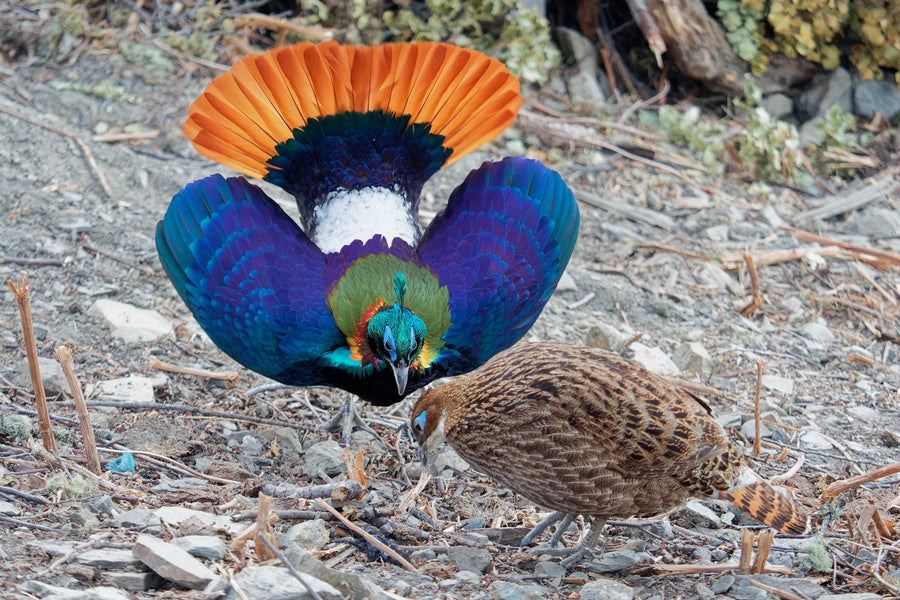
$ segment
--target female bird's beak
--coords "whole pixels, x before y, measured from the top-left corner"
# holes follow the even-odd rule
[[[408,380],[409,366],[407,360],[400,359],[396,363],[391,365],[397,386],[398,394],[403,397]]]
[[[419,461],[423,466],[428,467],[428,454],[427,445],[424,441],[419,445],[418,452],[418,457]]]

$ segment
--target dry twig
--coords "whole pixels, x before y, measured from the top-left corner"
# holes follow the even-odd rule
[[[756,357],[757,375],[754,403],[755,435],[753,445],[753,456],[758,457],[761,451],[761,432],[760,409],[761,381],[764,364],[763,359]]]
[[[408,571],[415,573],[419,573],[418,569],[402,556],[394,550],[361,528],[350,521],[334,508],[322,499],[317,498],[316,502],[344,524],[348,528],[362,537],[369,543],[390,556]]]
[[[23,332],[23,336],[30,376],[33,387],[43,447],[50,452],[57,452],[57,447],[50,421],[48,406],[39,367],[33,325],[26,274],[17,287],[11,280],[7,280],[8,285],[15,295],[19,309]]]
[[[753,258],[749,253],[745,252],[741,255],[746,266],[751,280],[751,299],[739,311],[743,316],[748,318],[753,315],[756,311],[762,307],[764,303],[764,299],[760,289],[760,285],[759,278]]]
[[[823,501],[827,501],[839,495],[844,492],[857,487],[900,472],[900,463],[894,463],[856,476],[834,482],[828,485],[823,492]]]
[[[55,351],[55,355],[61,366],[74,400],[77,414],[81,429],[87,465],[88,469],[98,475],[101,474],[101,466],[92,425],[80,384],[75,373],[74,363],[71,353],[66,346],[58,346]]]
[[[239,380],[239,373],[230,371],[224,372],[217,372],[201,369],[181,366],[151,358],[148,366],[152,369],[168,372],[183,374],[207,378],[217,380],[223,380],[235,383]]]

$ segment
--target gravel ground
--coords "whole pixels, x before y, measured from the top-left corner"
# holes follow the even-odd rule
[[[202,560],[219,575],[237,572],[250,597],[276,597],[252,586],[272,580],[262,558],[240,541],[232,528],[153,518],[141,525],[122,523],[121,513],[177,507],[226,516],[255,508],[261,485],[309,486],[346,470],[336,436],[317,429],[343,398],[333,390],[288,388],[248,394],[262,379],[232,362],[200,334],[160,268],[153,242],[154,228],[174,193],[190,181],[224,169],[197,155],[179,132],[187,107],[213,74],[177,69],[164,78],[115,54],[86,51],[74,65],[21,65],[0,75],[0,280],[17,279],[27,270],[39,357],[50,358],[61,343],[72,347],[79,378],[91,397],[179,405],[230,412],[232,418],[160,409],[91,408],[102,446],[157,452],[208,475],[240,483],[224,484],[139,459],[135,475],[106,474],[104,486],[77,490],[47,456],[23,439],[0,438],[0,484],[50,500],[50,505],[4,492],[5,515],[32,525],[5,522],[0,528],[0,558],[7,567],[0,593],[16,597],[63,597],[36,582],[80,591],[101,586],[132,590],[127,597],[203,597],[164,579],[125,584],[120,573],[139,573],[143,567],[85,560],[87,550],[135,550],[138,532],[169,539],[196,533],[222,539],[228,550]],[[799,470],[787,483],[809,506],[816,506],[827,483],[900,461],[900,350],[900,282],[892,256],[874,263],[825,251],[799,252],[795,259],[766,266],[757,251],[807,246],[782,225],[796,225],[795,216],[824,201],[780,187],[770,202],[749,201],[733,180],[663,174],[634,162],[597,154],[588,159],[564,145],[553,165],[570,185],[618,204],[647,207],[672,220],[667,230],[583,204],[581,236],[566,278],[528,338],[609,346],[635,339],[624,354],[704,386],[713,409],[737,434],[752,437],[758,361],[762,361],[763,457],[755,462],[766,477],[785,472],[804,456]],[[349,455],[361,454],[370,490],[362,500],[336,503],[350,519],[368,525],[419,567],[420,574],[409,573],[331,519],[309,549],[343,576],[356,574],[382,588],[415,598],[494,597],[602,598],[617,584],[638,598],[766,597],[746,576],[711,572],[658,576],[665,566],[738,560],[741,516],[728,525],[727,506],[707,502],[648,529],[607,527],[608,551],[564,574],[556,561],[506,545],[542,516],[539,509],[469,469],[447,451],[440,472],[405,513],[394,513],[420,471],[408,436],[399,431],[409,405],[390,411],[361,407],[390,448],[363,432],[354,432]],[[900,488],[896,475],[842,495],[823,538],[777,537],[770,561],[789,573],[762,582],[806,598],[849,592],[889,592],[868,573],[877,560],[883,576],[899,576],[896,544],[875,534],[870,505],[889,521],[897,518]],[[854,245],[900,251],[897,183],[881,183],[874,202],[816,225],[817,234]],[[0,410],[5,417],[32,404],[17,306],[11,290],[0,291]],[[535,156],[546,159],[549,150],[539,133],[520,122],[517,139],[507,137],[441,172],[425,191],[424,211],[435,211],[468,170],[523,140]],[[151,341],[125,342],[92,308],[101,299],[155,311],[175,325],[175,332]],[[745,319],[737,310],[751,294],[747,269],[728,262],[744,250],[756,257],[764,306]],[[239,375],[235,382],[158,371],[152,360]],[[102,382],[132,376],[150,377],[149,387],[117,392],[96,388]],[[112,143],[92,141],[94,134],[156,131],[150,140]],[[82,456],[77,427],[59,421],[75,441],[60,440],[59,454],[74,461]],[[814,540],[835,565],[818,573],[802,548]],[[276,498],[276,510],[314,510],[315,502]],[[83,92],[107,80],[122,88],[114,99]],[[51,402],[52,415],[75,418],[70,403]],[[292,427],[245,422],[241,416],[292,421]],[[302,520],[286,514],[273,528],[282,534]],[[92,171],[77,139],[86,143],[98,166]],[[75,551],[45,572],[51,559]],[[108,179],[111,195],[100,185],[99,174]]]

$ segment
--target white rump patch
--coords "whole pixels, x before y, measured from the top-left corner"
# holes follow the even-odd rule
[[[378,234],[383,235],[389,244],[394,238],[399,237],[413,246],[417,243],[419,234],[417,226],[409,210],[409,204],[402,195],[383,187],[369,187],[356,190],[339,189],[330,193],[323,204],[314,209],[313,217],[315,225],[314,241],[324,253],[339,251],[342,247],[356,240],[366,241]]]

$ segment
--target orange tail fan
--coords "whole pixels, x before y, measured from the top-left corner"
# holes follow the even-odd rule
[[[748,485],[735,488],[728,492],[719,492],[719,497],[724,498],[760,522],[783,533],[804,534],[809,530],[809,516],[797,503],[781,494],[771,485],[760,479]]]
[[[521,102],[518,82],[501,63],[476,51],[441,43],[393,43],[367,47],[326,42],[321,44],[303,43],[249,56],[236,63],[230,71],[216,78],[192,105],[183,131],[201,154],[250,176],[262,178],[272,169],[269,161],[279,153],[275,146],[290,139],[311,120],[347,112],[381,111],[398,116],[409,115],[409,127],[418,124],[430,126],[430,132],[443,137],[442,146],[450,152],[446,165],[498,135],[514,121]]]

